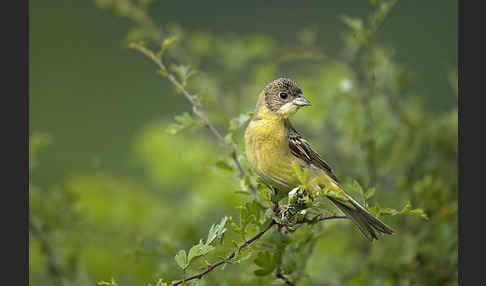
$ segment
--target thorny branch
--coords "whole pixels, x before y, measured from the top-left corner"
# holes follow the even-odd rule
[[[199,103],[195,100],[194,96],[190,94],[178,80],[171,74],[163,63],[161,54],[157,55],[155,54],[140,43],[132,43],[130,47],[139,51],[156,63],[162,72],[161,74],[168,78],[171,83],[178,89],[182,92],[184,96],[192,105],[195,111],[195,114],[199,116],[203,120],[205,125],[213,134],[223,145],[226,150],[231,154],[232,159],[237,167],[239,171],[240,178],[244,178],[246,174],[245,170],[243,169],[237,157],[237,153],[231,146],[226,143],[224,138],[210,121]],[[250,189],[254,192],[256,192],[256,186],[250,185]]]
[[[254,235],[254,236],[246,241],[236,249],[234,250],[225,258],[208,266],[205,270],[199,273],[189,277],[181,280],[174,281],[169,285],[171,286],[175,286],[194,279],[201,279],[202,277],[216,268],[222,265],[233,258],[236,254],[237,251],[239,252],[243,249],[248,246],[253,242],[257,240],[272,227],[278,223],[274,220],[272,220],[268,226],[263,230]]]

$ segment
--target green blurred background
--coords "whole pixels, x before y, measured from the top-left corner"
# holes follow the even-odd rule
[[[36,181],[49,184],[61,179],[72,170],[87,170],[100,167],[112,170],[118,174],[134,176],[141,173],[130,156],[130,140],[139,129],[154,119],[169,118],[187,109],[188,105],[182,97],[170,94],[169,84],[154,73],[152,63],[142,60],[138,54],[121,44],[129,26],[128,21],[120,18],[110,11],[98,9],[92,1],[56,0],[30,2],[29,47],[30,132],[37,131],[47,132],[55,138],[52,146],[56,153],[40,154],[45,167],[33,175]],[[295,41],[295,36],[303,27],[314,26],[319,27],[317,40],[325,53],[332,57],[340,47],[343,25],[339,19],[342,14],[359,17],[365,16],[372,9],[366,1],[313,1],[300,6],[293,1],[247,1],[241,2],[217,1],[188,3],[180,1],[156,1],[151,7],[150,13],[158,24],[177,23],[188,29],[195,28],[220,33],[249,34],[259,32],[271,35],[285,43]],[[425,97],[432,110],[444,110],[455,104],[454,97],[444,96],[449,93],[448,69],[457,67],[457,0],[437,1],[400,1],[391,13],[381,34],[382,40],[393,45],[398,61],[414,69],[416,80],[413,91]]]
[[[213,167],[225,151],[206,129],[192,130],[169,136],[165,130],[175,116],[191,110],[191,106],[166,80],[155,73],[155,65],[137,52],[128,48],[124,40],[133,23],[109,9],[101,9],[94,1],[45,0],[29,2],[29,107],[31,143],[30,195],[31,221],[29,272],[31,285],[91,285],[114,277],[122,285],[147,285],[162,277],[169,281],[183,276],[172,259],[179,248],[187,249],[205,235],[210,225],[226,215],[238,217],[237,206],[246,199],[232,192],[240,186],[234,174]],[[393,118],[396,114],[377,100],[374,104],[378,156],[377,202],[398,209],[407,201],[427,212],[431,219],[428,223],[418,222],[417,218],[391,218],[386,220],[402,234],[369,247],[350,224],[329,224],[307,265],[302,285],[435,285],[457,285],[457,161],[457,99],[454,88],[454,74],[457,70],[457,1],[407,1],[397,2],[379,32],[379,43],[393,51],[392,56],[380,50],[377,55],[410,71],[412,79],[406,90],[396,89],[404,113],[411,118],[413,129]],[[342,79],[356,79],[356,67],[342,63],[343,38],[348,30],[340,16],[367,18],[373,10],[372,1],[276,1],[154,1],[147,12],[157,25],[167,30],[182,28],[191,40],[200,35],[211,35],[222,48],[210,55],[197,55],[191,59],[201,59],[195,67],[203,71],[203,79],[189,87],[196,92],[201,91],[204,105],[218,129],[225,133],[229,119],[254,108],[258,91],[271,80],[282,75],[289,76],[302,83],[314,106],[296,116],[297,125],[322,153],[345,181],[355,178],[368,187],[364,146],[356,141],[365,138],[355,91],[340,91]],[[324,60],[273,64],[281,54],[246,55],[238,49],[250,42],[271,52],[300,43],[307,28],[313,31],[312,42],[324,53]],[[250,263],[229,267],[196,285],[282,285],[268,277],[254,278]],[[169,59],[192,63],[188,54],[174,52]],[[199,53],[190,41],[182,44],[189,53]],[[231,63],[246,56],[252,64]],[[234,136],[241,151],[242,130]],[[389,65],[390,77],[399,69]],[[204,84],[204,75],[216,80]],[[218,90],[219,95],[211,97],[211,89]],[[216,60],[226,56],[230,63]],[[234,108],[225,111],[225,103]],[[219,255],[228,254],[228,246]],[[393,91],[392,84],[382,84]]]

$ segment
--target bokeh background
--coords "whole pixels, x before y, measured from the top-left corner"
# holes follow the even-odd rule
[[[165,131],[175,116],[191,110],[190,104],[156,73],[154,64],[127,46],[126,35],[134,25],[130,19],[113,10],[110,1],[45,0],[29,2],[29,108],[31,143],[30,201],[31,217],[29,272],[31,285],[90,285],[115,278],[120,285],[147,285],[163,275],[168,280],[182,277],[173,260],[177,249],[189,247],[205,235],[210,225],[226,215],[239,216],[236,206],[245,199],[232,191],[240,184],[233,173],[215,168],[225,149],[204,129],[187,130],[172,136]],[[398,1],[378,32],[377,42],[385,48],[383,59],[403,68],[407,81],[406,88],[395,89],[403,110],[420,126],[407,130],[399,124],[377,129],[378,145],[384,142],[378,158],[377,200],[398,209],[406,200],[425,210],[432,220],[424,223],[415,218],[389,218],[391,226],[414,226],[399,229],[409,235],[384,240],[387,247],[373,246],[373,250],[359,251],[366,242],[348,242],[362,238],[351,226],[335,226],[322,238],[305,268],[308,274],[302,281],[305,285],[437,285],[457,285],[457,228],[456,219],[457,179],[456,175],[457,111],[457,1],[409,1]],[[277,76],[289,76],[301,82],[314,105],[312,110],[296,119],[304,134],[312,139],[342,178],[353,177],[368,186],[364,145],[348,146],[350,138],[366,132],[346,121],[359,122],[349,110],[358,103],[340,104],[336,98],[355,91],[332,91],[342,86],[343,78],[356,79],[355,66],[343,64],[341,58],[348,28],[342,21],[342,15],[366,19],[376,6],[368,1],[242,1],[155,1],[149,5],[148,15],[163,31],[185,34],[184,52],[174,52],[173,58],[194,64],[201,74],[190,87],[201,96],[218,128],[224,132],[230,119],[253,108],[259,89]],[[244,285],[266,283],[241,273],[252,265],[235,265],[199,285]],[[319,56],[280,62],[283,53],[273,53],[296,45],[318,47]],[[390,129],[419,139],[397,151],[385,133]],[[387,121],[396,111],[377,111],[375,121]],[[329,114],[338,116],[332,132],[328,132]],[[415,173],[404,179],[402,170],[416,165]],[[252,47],[264,55],[245,55]],[[237,132],[235,140],[240,150],[242,132]],[[339,136],[345,138],[332,146],[332,136]],[[394,74],[392,67],[381,74]],[[428,121],[431,129],[418,123]],[[397,187],[395,193],[385,186]],[[232,280],[237,272],[240,282]],[[385,161],[394,154],[394,161]]]

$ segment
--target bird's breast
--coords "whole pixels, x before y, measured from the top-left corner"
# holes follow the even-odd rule
[[[298,185],[298,181],[295,175],[292,165],[293,159],[288,144],[288,136],[287,131],[282,121],[257,120],[251,121],[245,132],[245,144],[247,157],[251,166],[260,177],[269,184],[283,190],[289,190]]]

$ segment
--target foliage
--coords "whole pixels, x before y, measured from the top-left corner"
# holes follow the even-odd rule
[[[186,285],[317,285],[457,285],[457,107],[440,114],[430,112],[420,96],[413,92],[413,71],[395,62],[392,48],[379,42],[379,31],[396,1],[372,1],[373,11],[367,19],[342,16],[344,32],[342,54],[323,57],[323,52],[315,43],[316,29],[305,29],[296,37],[297,47],[286,46],[269,36],[261,34],[230,36],[195,30],[187,31],[175,24],[159,29],[148,13],[151,1],[97,0],[99,6],[112,8],[135,24],[126,37],[131,47],[141,52],[157,65],[157,72],[174,84],[176,93],[167,96],[185,96],[192,105],[192,111],[176,116],[173,122],[154,122],[143,128],[134,139],[133,152],[146,172],[147,181],[143,183],[104,172],[75,174],[56,186],[42,188],[30,181],[30,277],[32,285],[92,285],[96,280],[101,285],[174,285],[194,276]],[[294,77],[314,106],[296,114],[295,123],[335,169],[345,188],[371,212],[384,219],[396,231],[396,235],[382,238],[370,245],[349,221],[325,219],[340,215],[336,209],[308,192],[307,172],[294,168],[302,185],[283,197],[276,196],[273,189],[263,185],[249,168],[241,141],[242,131],[251,117],[257,94],[264,85],[291,68],[297,70]],[[43,165],[35,160],[40,149],[48,152],[49,136],[35,135],[30,138],[31,173]],[[457,95],[457,71],[449,74],[453,94]],[[330,190],[322,190],[325,195],[340,196]],[[218,132],[224,128],[228,129],[226,135]],[[207,128],[216,136],[199,129]]]

